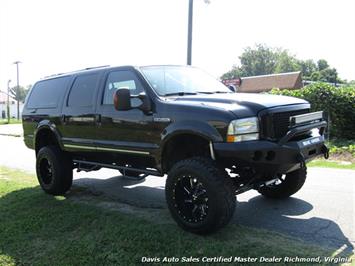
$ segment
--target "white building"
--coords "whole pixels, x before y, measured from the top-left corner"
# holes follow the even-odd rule
[[[0,119],[7,119],[7,95],[3,92],[0,91]],[[17,118],[17,102],[11,96],[10,99],[10,118]],[[23,104],[24,103],[20,102],[20,118],[22,114]]]

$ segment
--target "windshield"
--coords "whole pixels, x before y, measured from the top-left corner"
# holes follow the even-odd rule
[[[140,67],[144,75],[158,95],[162,96],[181,95],[188,95],[202,93],[230,93],[231,91],[223,84],[211,76],[199,69],[191,67],[179,66],[150,66],[146,67]]]

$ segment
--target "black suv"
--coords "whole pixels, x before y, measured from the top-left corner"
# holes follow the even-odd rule
[[[79,71],[51,76],[37,82],[27,97],[23,113],[24,141],[29,148],[35,149],[37,158],[36,169],[39,182],[45,192],[55,195],[66,193],[72,185],[73,169],[88,171],[97,170],[103,167],[115,169],[128,178],[141,179],[148,175],[167,176],[165,191],[168,207],[173,217],[182,228],[195,233],[206,233],[214,231],[227,224],[233,214],[236,204],[235,195],[253,189],[270,198],[285,198],[297,192],[304,184],[306,177],[306,162],[322,153],[327,158],[328,150],[324,143],[324,131],[327,124],[321,112],[310,113],[310,104],[301,99],[263,94],[233,93],[221,83],[197,68],[182,66],[147,66],[143,67],[123,66],[91,68]]]

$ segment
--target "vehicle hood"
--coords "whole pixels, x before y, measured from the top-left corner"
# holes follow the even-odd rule
[[[304,104],[308,104],[308,102],[302,99],[292,97],[276,95],[267,94],[245,93],[224,93],[222,94],[213,94],[209,95],[205,94],[201,94],[195,95],[178,97],[175,99],[175,103],[191,105],[200,105],[212,108],[224,109],[232,112],[238,116],[249,116],[256,115],[260,111],[264,109],[281,106],[287,105]]]

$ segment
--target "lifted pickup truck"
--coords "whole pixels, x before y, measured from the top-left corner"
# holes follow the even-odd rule
[[[165,190],[168,207],[177,224],[188,231],[201,234],[212,232],[226,225],[233,215],[236,204],[236,195],[254,188],[266,197],[283,199],[295,193],[303,186],[306,179],[306,162],[321,154],[327,157],[328,152],[323,135],[327,124],[321,112],[310,113],[310,104],[302,99],[274,95],[233,93],[221,83],[197,68],[182,66],[147,66],[143,67],[123,66],[94,68],[48,77],[36,83],[27,97],[23,112],[24,141],[29,148],[35,149],[37,158],[36,169],[39,182],[45,192],[55,195],[66,193],[72,185],[73,169],[88,171],[97,170],[103,167],[116,169],[129,178],[142,179],[149,175],[167,176]]]

